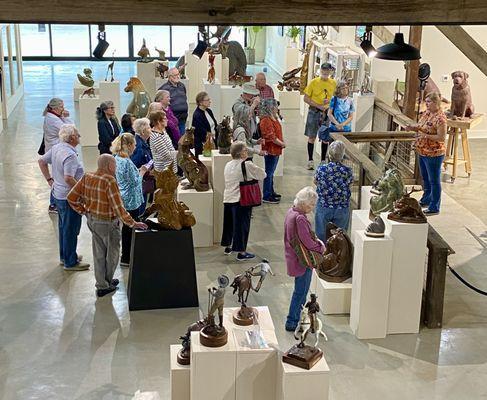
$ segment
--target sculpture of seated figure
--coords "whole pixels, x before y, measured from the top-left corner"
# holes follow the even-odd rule
[[[190,183],[186,185],[183,185],[183,189],[187,189],[194,188],[197,192],[208,191],[209,189],[209,178],[208,170],[202,162],[192,154],[190,150],[194,147],[194,128],[190,128],[186,129],[186,133],[179,139],[178,146],[178,152],[177,157],[178,165],[183,171],[186,178]]]

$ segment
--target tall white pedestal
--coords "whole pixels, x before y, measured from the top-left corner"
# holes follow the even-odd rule
[[[204,91],[207,92],[211,100],[211,105],[210,107],[218,123],[222,120],[221,107],[221,87],[220,80],[216,79],[214,84],[210,84],[205,78],[203,81]]]
[[[351,278],[341,283],[328,282],[320,278],[314,269],[312,277],[311,288],[315,288],[315,292],[323,309],[323,314],[350,314],[352,285]]]
[[[187,64],[185,68],[185,73],[186,77],[190,80],[189,85],[187,88],[187,93],[189,102],[193,102],[196,96],[199,92],[203,91],[203,87],[202,80],[207,78],[208,71],[209,67],[208,54],[209,53],[205,52],[201,59],[198,58],[192,55],[192,51],[188,49],[185,53],[185,61]]]
[[[173,400],[190,400],[190,365],[181,365],[177,363],[177,354],[181,348],[181,345],[170,345],[170,386],[171,390],[170,399]]]
[[[370,210],[367,209],[363,210],[353,210],[352,213],[352,217],[350,233],[351,233],[350,238],[355,233],[353,232],[365,230],[368,225],[372,222],[369,218],[369,211]]]
[[[288,91],[285,89],[282,91],[278,91],[277,84],[273,84],[273,88],[276,100],[280,102],[279,108],[281,114],[285,120],[298,118],[301,115],[300,110],[301,95],[299,91]]]
[[[318,363],[313,366],[311,370],[307,370],[279,361],[278,383],[277,396],[277,400],[327,400],[329,397],[329,387],[330,371],[324,355]],[[326,350],[323,352],[326,354]]]
[[[421,304],[425,270],[426,247],[428,230],[428,224],[409,224],[392,221],[387,218],[387,212],[380,214],[386,225],[385,234],[393,240],[393,248],[388,317],[388,328],[387,333],[391,334],[398,333],[415,333],[419,332]]]
[[[300,67],[302,63],[300,61],[301,55],[300,51],[298,47],[286,47],[286,55],[285,53],[286,61],[286,72],[294,69]]]
[[[389,298],[393,242],[391,238],[377,238],[367,237],[362,229],[354,232],[352,238],[354,245],[354,265],[352,281],[352,291],[350,317],[350,326],[357,338],[362,339],[384,338],[387,333]]]
[[[177,188],[177,200],[185,203],[194,214],[197,223],[192,227],[193,237],[193,241],[194,247],[209,247],[213,245],[212,239],[213,231],[213,190],[210,184],[210,189],[205,192],[199,192],[194,189],[183,190],[181,184]],[[187,182],[187,180],[183,180],[183,182]]]
[[[191,350],[190,387],[191,399],[204,400],[236,400],[236,375],[237,353],[234,336],[230,330],[228,333],[228,341],[225,346],[214,348],[205,347],[200,344],[199,337],[199,332],[191,332]]]
[[[220,243],[223,227],[223,195],[225,186],[224,177],[224,170],[225,166],[231,159],[231,154],[220,154],[218,150],[212,150],[212,164],[213,186],[213,243]]]
[[[200,161],[205,165],[208,170],[208,172],[210,184],[211,185],[213,186],[212,163],[213,165],[212,157],[206,157],[202,155],[200,155],[199,158]]]
[[[222,118],[225,116],[233,116],[232,108],[235,102],[240,96],[242,93],[242,87],[238,86],[234,88],[230,85],[221,85],[221,107],[220,114]]]
[[[223,59],[222,60],[222,69],[220,81],[223,85],[228,85],[229,81],[230,72],[229,69],[229,59],[227,58]]]
[[[372,187],[373,186],[362,186],[361,190],[361,194],[360,209],[367,210],[371,209],[370,208],[370,199],[375,196],[370,191]]]
[[[353,99],[355,110],[351,128],[352,132],[368,132],[372,131],[372,122],[374,109],[374,105],[375,95],[372,93],[363,94],[357,93],[353,93]]]
[[[99,141],[98,136],[97,121],[95,113],[97,108],[101,102],[99,95],[92,98],[86,97],[79,99],[79,107],[80,117],[79,130],[81,137],[81,144],[83,147],[92,146],[98,146]]]
[[[155,86],[155,82],[156,62],[154,61],[145,63],[143,62],[136,62],[137,73],[137,77],[141,80],[152,101],[154,99],[155,91],[156,90]]]
[[[89,88],[81,84],[78,80],[79,79],[75,79],[73,86],[73,101],[75,102],[79,102],[79,99],[83,92]],[[99,93],[99,84],[96,80],[93,87],[94,88],[95,94],[96,95],[100,94]]]
[[[300,97],[300,115],[305,118],[303,119],[306,121],[307,114],[309,107],[309,105],[304,102],[304,95]]]
[[[101,102],[110,100],[114,103],[116,116],[120,120],[123,113],[120,107],[120,83],[117,81],[112,82],[104,81],[99,81],[99,96]]]
[[[272,319],[271,315],[267,306],[257,306],[252,308],[257,309],[258,315],[257,325],[242,326],[234,324],[233,319],[233,312],[237,310],[241,307],[224,307],[224,326],[231,330],[238,329],[244,329],[248,330],[259,329],[265,331],[274,331],[275,329]],[[248,305],[251,306],[251,304]]]

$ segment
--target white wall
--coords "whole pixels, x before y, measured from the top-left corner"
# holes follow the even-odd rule
[[[265,62],[281,76],[286,70],[286,48],[288,44],[288,39],[286,35],[282,36],[278,35],[278,26],[269,26],[265,28],[266,32],[266,43]]]

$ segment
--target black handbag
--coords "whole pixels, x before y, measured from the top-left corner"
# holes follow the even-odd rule
[[[43,156],[45,153],[45,145],[44,136],[43,138],[37,153],[41,156]]]

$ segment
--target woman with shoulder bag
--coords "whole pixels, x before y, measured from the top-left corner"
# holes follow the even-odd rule
[[[224,210],[223,229],[221,242],[221,246],[225,247],[224,254],[229,255],[233,252],[237,252],[236,260],[243,261],[252,259],[256,256],[246,251],[250,228],[252,206],[247,204],[241,196],[241,184],[248,180],[263,180],[266,176],[265,170],[255,165],[252,161],[248,160],[248,153],[246,143],[238,141],[231,144],[230,152],[233,159],[226,164],[224,171],[225,186],[224,193]],[[245,171],[246,177],[243,176]]]
[[[312,269],[313,265],[303,265],[303,261],[300,252],[317,253],[318,257],[324,253],[325,247],[322,241],[317,239],[311,228],[311,224],[306,215],[310,213],[315,207],[318,196],[316,192],[312,187],[308,186],[300,190],[296,195],[293,207],[289,209],[286,215],[284,236],[285,254],[288,275],[295,278],[294,289],[291,300],[285,328],[288,331],[295,331],[299,320],[302,305],[305,304],[312,276]],[[295,243],[299,243],[298,247]]]

